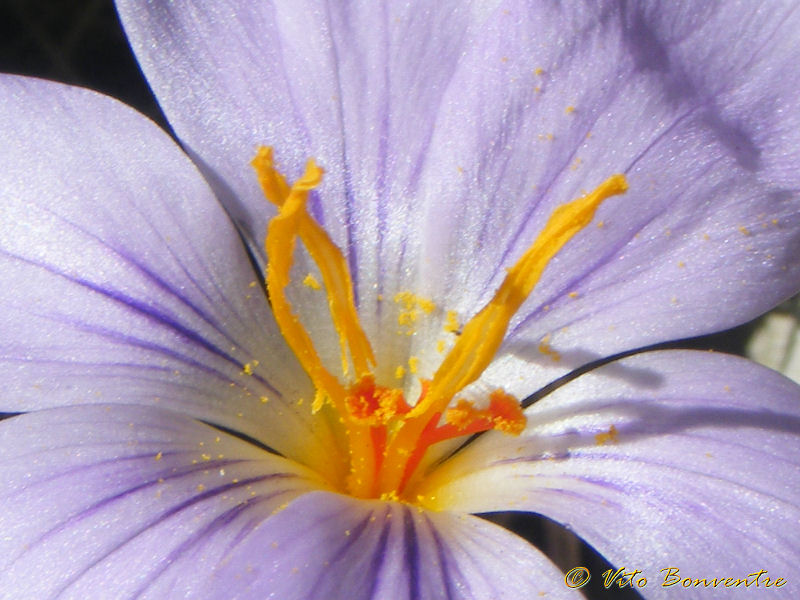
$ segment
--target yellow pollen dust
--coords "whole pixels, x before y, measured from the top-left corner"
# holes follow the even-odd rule
[[[595,435],[595,444],[599,446],[607,444],[613,444],[617,442],[618,436],[618,432],[616,427],[612,424],[609,428],[607,432],[602,432]]]
[[[416,295],[406,290],[395,295],[394,302],[401,306],[401,311],[398,316],[398,325],[405,328],[404,331],[409,336],[415,332],[415,325],[422,314],[430,314],[436,307],[435,303],[428,299]]]
[[[626,192],[627,184],[624,175],[613,175],[591,193],[555,209],[536,240],[512,267],[491,301],[461,328],[455,312],[447,311],[444,330],[459,334],[431,378],[420,380],[421,393],[414,403],[407,402],[403,390],[376,380],[374,352],[361,326],[355,304],[352,279],[343,253],[307,211],[308,193],[322,182],[323,170],[311,159],[301,177],[291,185],[275,167],[271,148],[261,147],[252,162],[265,195],[279,210],[268,226],[265,247],[268,259],[266,285],[273,313],[283,336],[316,388],[312,410],[334,410],[348,444],[350,472],[340,488],[353,496],[417,502],[414,490],[416,471],[430,447],[442,441],[493,429],[516,436],[524,429],[526,421],[518,401],[501,389],[490,392],[486,408],[479,408],[456,395],[484,372],[502,343],[510,321],[535,286],[550,260],[579,232],[591,222],[598,206],[608,197]],[[290,273],[297,242],[302,242],[321,275],[331,319],[338,337],[341,359],[341,374],[334,374],[323,363],[312,340],[287,298],[286,289],[291,283]],[[399,306],[398,324],[412,331],[420,316],[435,311],[435,303],[410,292],[399,292],[393,299]],[[410,356],[407,367],[412,374],[419,370],[419,359]],[[402,379],[407,371],[400,365],[394,371],[395,378]],[[303,284],[313,287],[307,277]]]
[[[321,285],[315,277],[309,272],[303,280],[303,285],[312,289],[317,290],[321,290]]]
[[[451,333],[455,333],[460,330],[460,326],[456,312],[452,310],[448,310],[446,314],[446,321],[444,327],[444,331]]]
[[[410,356],[408,360],[409,370],[412,374],[416,374],[418,372],[419,364],[419,358],[414,356]]]
[[[561,358],[559,353],[555,350],[554,350],[550,344],[551,335],[548,332],[540,341],[538,347],[539,352],[550,357],[554,362],[558,362]]]

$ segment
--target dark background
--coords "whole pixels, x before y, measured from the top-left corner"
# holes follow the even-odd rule
[[[91,88],[120,99],[144,113],[167,129],[166,121],[150,91],[128,46],[111,0],[0,0],[0,71],[35,76]],[[641,597],[629,590],[603,590],[600,575],[608,566],[576,538],[538,517],[503,514],[489,517],[526,537],[549,552],[565,571],[580,564],[587,565],[593,575],[591,583],[582,590],[591,599],[609,598],[620,599]],[[710,348],[743,355],[744,344],[754,324],[747,324],[732,331],[668,345],[675,347]]]
[[[130,50],[116,14],[112,0],[0,0],[0,71],[35,76],[91,88],[122,100],[165,126],[166,122],[144,79]]]

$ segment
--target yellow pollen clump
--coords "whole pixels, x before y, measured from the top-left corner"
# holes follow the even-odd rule
[[[254,368],[258,366],[259,362],[257,359],[252,361],[244,364],[242,370],[243,374],[252,375],[254,371]]]
[[[578,233],[590,223],[598,206],[608,197],[626,192],[627,184],[624,175],[614,175],[589,194],[555,209],[537,239],[510,269],[491,301],[461,328],[455,313],[448,310],[444,330],[460,334],[430,379],[421,380],[419,398],[409,405],[402,389],[384,385],[375,378],[376,357],[359,320],[351,276],[343,253],[307,211],[308,192],[320,185],[324,171],[310,159],[302,176],[291,185],[274,166],[271,148],[261,147],[252,162],[265,195],[279,210],[268,226],[265,247],[268,259],[266,285],[273,313],[282,334],[316,389],[312,412],[327,408],[339,417],[330,423],[340,423],[348,446],[349,472],[340,489],[356,497],[414,501],[415,472],[431,446],[450,439],[494,429],[514,436],[523,430],[527,422],[517,399],[499,389],[490,394],[487,408],[479,408],[455,395],[483,374],[501,345],[510,321],[535,286],[551,259]],[[310,336],[286,296],[297,241],[301,242],[321,274],[341,355],[341,375],[334,374],[323,363]],[[419,318],[436,310],[434,302],[404,290],[393,296],[399,307],[398,324],[412,331]],[[418,373],[419,359],[413,356],[408,359],[409,372]],[[398,380],[404,378],[405,369],[399,365],[393,373]]]
[[[419,360],[416,356],[411,356],[408,360],[409,370],[412,374],[416,374],[418,370]]]
[[[446,319],[444,327],[444,331],[451,333],[456,333],[460,330],[460,326],[457,315],[456,311],[448,310],[446,314]]]
[[[608,432],[604,432],[595,434],[595,444],[599,446],[606,444],[612,444],[617,442],[618,436],[618,432],[615,426],[613,424],[609,427]]]
[[[561,358],[559,353],[550,346],[550,340],[551,336],[548,332],[540,341],[538,347],[539,352],[550,357],[554,362],[558,362]]]
[[[510,434],[517,435],[524,429],[525,421],[519,418],[518,408],[519,404],[516,398],[507,394],[501,390],[495,390],[490,396],[490,406],[485,409],[476,409],[471,402],[463,399],[458,400],[455,407],[448,409],[445,414],[445,422],[461,431],[475,428],[477,423],[483,420],[491,424],[491,428]]]
[[[404,291],[396,294],[394,298],[394,302],[401,306],[401,311],[398,316],[398,325],[406,328],[405,333],[410,336],[414,331],[414,326],[422,314],[430,314],[436,307],[435,303],[428,299],[416,295],[408,291]]]
[[[303,281],[303,285],[312,289],[317,290],[321,290],[321,285],[312,273],[308,273]]]

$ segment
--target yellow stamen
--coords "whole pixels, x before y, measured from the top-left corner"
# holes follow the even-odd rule
[[[326,404],[332,405],[344,426],[349,446],[350,472],[346,484],[347,492],[358,497],[413,498],[405,487],[429,446],[444,440],[491,429],[518,435],[526,423],[517,399],[498,389],[489,396],[489,407],[481,410],[463,399],[450,406],[458,392],[477,379],[493,359],[507,331],[510,320],[534,288],[549,262],[573,236],[588,225],[601,202],[612,195],[623,193],[627,187],[624,176],[615,174],[590,194],[555,209],[538,238],[510,270],[492,300],[466,324],[430,381],[422,381],[422,395],[413,407],[406,402],[402,390],[377,384],[372,369],[376,365],[371,346],[358,320],[351,277],[344,256],[321,227],[311,217],[306,208],[309,192],[320,184],[324,172],[310,159],[302,177],[290,186],[274,167],[271,149],[261,147],[253,163],[265,194],[279,209],[268,228],[265,245],[268,257],[267,288],[274,316],[286,340],[317,389],[311,409],[316,413]],[[286,295],[297,237],[303,243],[322,276],[331,315],[341,348],[343,382],[325,367],[299,317],[293,313]],[[436,308],[433,302],[403,291],[394,298],[401,307],[398,324],[412,326],[423,312],[429,314]],[[459,333],[456,313],[448,311],[444,330]],[[412,374],[418,370],[418,359],[410,356],[407,367]],[[394,377],[404,378],[405,368],[398,365]],[[310,274],[303,283],[316,288],[310,278]],[[351,363],[356,374],[348,378]]]
[[[341,416],[347,414],[346,398],[348,394],[344,385],[323,365],[310,337],[292,310],[285,293],[285,288],[289,285],[296,238],[300,238],[320,270],[327,295],[331,317],[340,339],[343,373],[349,373],[347,351],[358,376],[367,375],[375,362],[371,346],[360,325],[355,306],[352,282],[344,256],[325,231],[309,215],[306,208],[309,192],[320,184],[324,172],[312,159],[308,161],[303,176],[290,186],[274,166],[271,148],[260,147],[252,163],[266,197],[279,208],[279,212],[269,223],[265,244],[268,261],[266,282],[272,310],[282,334],[318,390],[311,408],[319,410],[325,399],[329,399]],[[375,468],[375,459],[370,431],[367,426],[347,422],[347,432],[350,444],[351,466],[351,486],[355,495],[370,495],[372,482],[362,472],[371,473]]]
[[[434,375],[426,395],[411,411],[387,448],[387,455],[382,467],[380,488],[393,489],[403,481],[405,466],[400,449],[412,446],[428,422],[421,416],[442,413],[455,395],[466,386],[475,381],[491,362],[505,335],[510,320],[531,292],[549,262],[569,240],[590,223],[598,206],[607,198],[623,193],[628,189],[624,175],[618,174],[609,178],[591,193],[555,209],[540,235],[510,270],[491,301],[464,326],[462,333]]]
[[[608,197],[622,193],[628,188],[623,175],[615,175],[608,179],[592,193],[556,209],[538,238],[509,271],[506,277],[492,300],[474,317],[463,328],[462,334],[433,377],[430,392],[424,401],[414,408],[414,415],[426,412],[433,406],[442,410],[451,397],[478,377],[490,363],[502,341],[510,320],[533,289],[549,261],[576,234],[590,223],[596,209]]]

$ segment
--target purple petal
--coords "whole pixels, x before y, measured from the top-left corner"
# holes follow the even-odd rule
[[[179,597],[169,590],[190,589],[218,564],[221,557],[274,511],[301,494],[324,486],[313,472],[183,416],[155,408],[106,405],[50,409],[12,418],[0,424],[0,582],[4,598],[156,598]]]
[[[796,582],[800,573],[796,560],[800,547],[795,533],[800,517],[800,387],[776,373],[739,358],[708,353],[675,351],[640,354],[583,375],[528,409],[529,426],[519,439],[489,434],[447,462],[425,481],[420,493],[437,497],[434,506],[471,512],[505,509],[539,512],[566,525],[589,542],[614,565],[644,570],[655,598],[670,591],[651,584],[667,575],[659,569],[676,566],[685,577],[743,577],[762,568],[770,571],[769,576]]]
[[[542,592],[553,598],[579,598],[563,585],[563,575],[538,551],[507,531],[475,517],[431,512],[396,503],[358,500],[319,490],[325,487],[310,471],[178,414],[149,407],[101,405],[52,409],[15,417],[0,424],[0,565],[0,589],[13,590],[15,598],[94,598],[123,597],[262,598],[271,595],[283,599],[437,598],[531,598]]]
[[[597,214],[604,227],[591,227],[557,257],[513,326],[505,352],[513,356],[486,380],[505,381],[520,365],[541,364],[540,376],[519,384],[525,390],[579,364],[623,349],[725,328],[757,315],[800,287],[797,193],[798,125],[798,13],[793,2],[762,5],[675,3],[388,3],[278,3],[218,2],[201,7],[119,1],[120,11],[139,59],[178,135],[228,190],[231,209],[247,234],[260,241],[267,214],[247,164],[256,144],[271,143],[293,177],[310,154],[329,169],[315,213],[349,251],[355,269],[363,318],[379,354],[396,345],[396,312],[379,301],[405,289],[434,298],[443,308],[434,318],[437,330],[448,308],[466,318],[488,299],[508,267],[533,240],[553,208],[594,187],[614,172],[626,172],[631,187],[626,196],[609,200]],[[538,342],[547,335],[561,362],[538,352]],[[435,344],[436,331],[407,343]]]
[[[304,496],[254,530],[226,557],[225,564],[214,575],[210,594],[234,598],[255,598],[274,597],[289,600],[366,600],[376,598],[409,599],[473,599],[580,598],[576,593],[565,586],[563,575],[543,555],[514,535],[492,524],[472,516],[424,511],[402,504],[377,501],[363,501],[328,493],[315,493]]]
[[[0,411],[21,411],[78,403],[158,404],[247,433],[278,450],[304,460],[330,460],[329,439],[321,419],[313,426],[309,409],[295,407],[297,398],[312,398],[308,380],[285,345],[271,317],[264,294],[235,229],[192,164],[160,129],[125,106],[92,92],[42,81],[8,76],[0,79],[3,111],[0,120],[3,138],[0,186],[3,192],[0,250],[0,375],[5,387]]]

